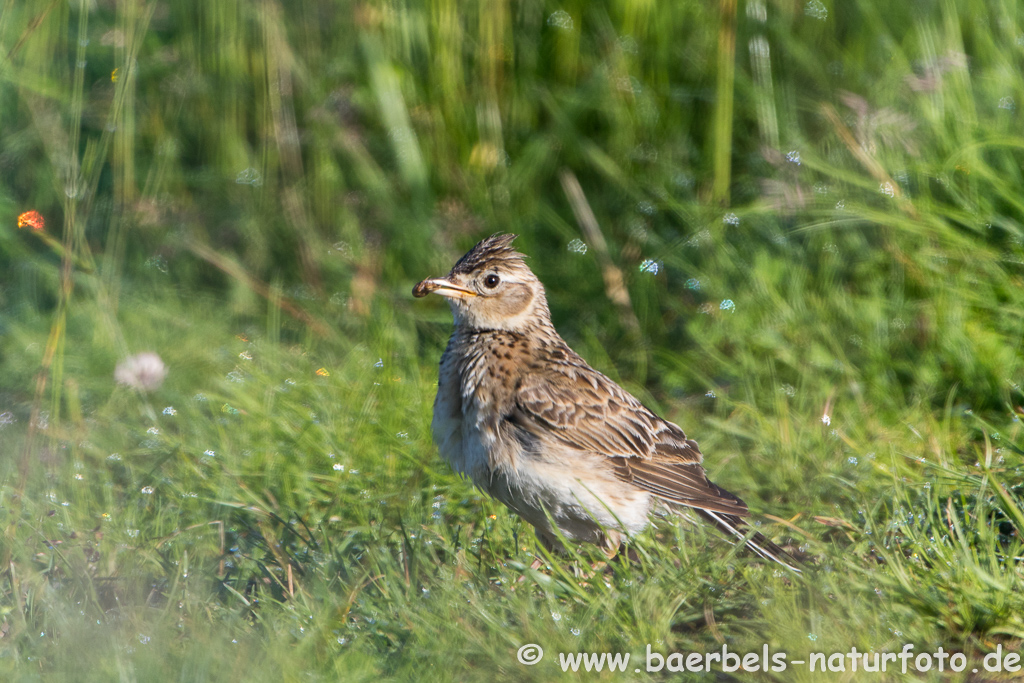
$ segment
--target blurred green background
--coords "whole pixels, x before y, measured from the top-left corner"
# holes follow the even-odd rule
[[[784,651],[797,660],[812,652],[954,650],[969,658],[966,671],[919,674],[935,680],[968,680],[986,652],[1020,650],[1023,630],[1021,455],[1024,228],[1024,17],[1019,3],[988,0],[901,3],[800,1],[424,2],[13,0],[0,3],[0,669],[5,680],[523,680],[670,677],[644,670],[645,645],[657,652]],[[510,231],[547,288],[556,327],[584,357],[700,441],[712,479],[747,500],[762,531],[807,559],[808,571],[798,578],[738,551],[714,533],[666,521],[633,542],[634,556],[590,577],[591,549],[566,559],[544,556],[527,525],[453,475],[432,446],[428,429],[439,358],[451,326],[444,303],[410,298],[415,281],[445,272],[479,238]],[[162,387],[143,392],[114,382],[117,363],[144,350],[159,354],[168,372]],[[629,673],[561,673],[557,652],[632,652]],[[739,676],[805,681],[821,677],[797,666]],[[542,644],[546,659],[529,668],[515,658],[522,644]]]

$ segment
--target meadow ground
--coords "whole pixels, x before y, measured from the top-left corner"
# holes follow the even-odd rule
[[[1018,3],[990,0],[902,3],[800,1],[424,2],[25,0],[0,5],[0,678],[11,681],[586,680],[714,676],[740,680],[861,680],[849,656],[777,671],[677,674],[646,653],[778,653],[809,662],[811,653],[899,652],[911,644],[921,680],[999,680],[1010,676],[1024,635],[1022,456],[1024,301],[1024,24]],[[451,326],[445,305],[409,296],[419,278],[441,274],[479,237],[513,231],[547,288],[557,328],[584,357],[700,441],[712,479],[747,500],[761,531],[807,559],[799,577],[736,550],[713,531],[661,521],[598,577],[576,571],[597,558],[587,547],[571,558],[546,557],[527,526],[452,474],[431,445],[429,426],[437,363]],[[115,382],[116,364],[145,350],[159,354],[168,371],[162,386],[144,391]],[[630,653],[627,672],[561,671],[559,653]],[[533,642],[547,653],[539,664],[522,665],[516,653]],[[1003,673],[985,671],[984,656],[1000,652]],[[897,662],[872,680],[900,679]],[[628,296],[609,291],[620,276]]]

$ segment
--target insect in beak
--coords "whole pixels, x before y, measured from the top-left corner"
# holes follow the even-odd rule
[[[414,287],[412,292],[415,297],[419,298],[424,297],[431,293],[436,293],[449,298],[465,298],[479,296],[472,290],[456,284],[444,278],[429,278],[420,282]]]

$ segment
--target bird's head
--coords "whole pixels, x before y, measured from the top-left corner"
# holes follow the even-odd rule
[[[513,331],[524,331],[538,324],[550,323],[550,317],[543,286],[526,264],[524,256],[510,245],[517,235],[497,234],[482,240],[458,261],[447,276],[423,280],[414,287],[413,295],[420,298],[434,292],[448,298],[457,326],[472,329],[491,329]]]

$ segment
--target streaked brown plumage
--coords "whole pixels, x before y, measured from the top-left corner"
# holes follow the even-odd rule
[[[618,550],[622,534],[635,534],[648,525],[650,515],[672,509],[691,509],[762,556],[799,571],[787,554],[757,532],[749,538],[741,518],[750,514],[742,500],[711,482],[706,475],[699,446],[676,425],[659,417],[605,375],[593,369],[563,341],[552,325],[543,286],[511,244],[515,235],[495,235],[480,242],[457,262],[447,277],[422,280],[412,291],[419,298],[435,292],[449,299],[456,325],[441,361],[432,430],[442,456],[458,471],[532,524],[549,548],[559,544],[555,528],[568,540],[601,544],[611,556]]]

